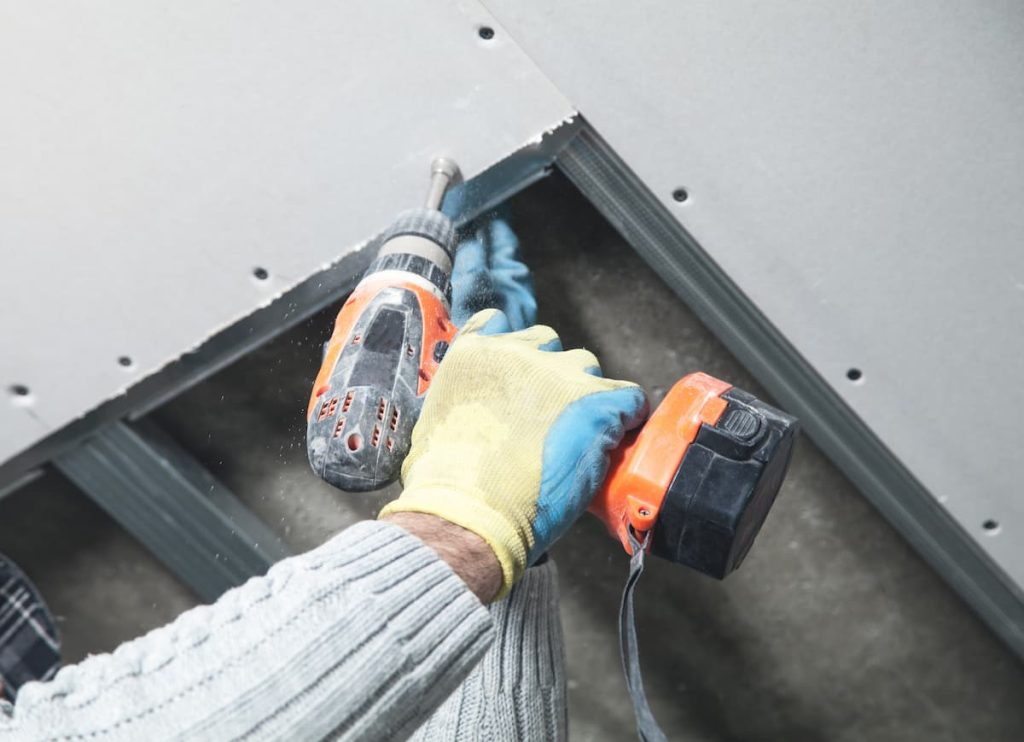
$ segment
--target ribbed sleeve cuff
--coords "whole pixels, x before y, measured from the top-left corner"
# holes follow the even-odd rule
[[[493,603],[490,609],[497,637],[483,660],[450,698],[412,738],[417,742],[425,742],[514,739],[523,742],[548,742],[567,739],[567,716],[564,644],[559,615],[557,572],[552,561],[528,569],[506,599]]]

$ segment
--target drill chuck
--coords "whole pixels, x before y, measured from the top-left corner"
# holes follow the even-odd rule
[[[428,210],[439,211],[441,207],[445,193],[458,176],[459,172],[458,166],[450,159],[441,157],[434,160],[431,166],[431,181],[424,207]]]

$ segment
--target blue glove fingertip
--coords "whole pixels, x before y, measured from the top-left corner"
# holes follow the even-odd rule
[[[499,310],[488,320],[480,330],[478,334],[485,335],[497,335],[514,331],[507,317],[503,312]]]

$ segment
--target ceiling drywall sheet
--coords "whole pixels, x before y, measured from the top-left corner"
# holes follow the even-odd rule
[[[1024,581],[1024,500],[1020,496],[1019,412],[1024,406],[1024,79],[1024,6],[1011,2],[793,3],[690,1],[547,3],[536,0],[485,0],[514,38],[745,293],[1017,583]],[[680,204],[671,195],[682,186],[690,197]],[[864,374],[856,383],[846,376],[851,368]]]
[[[0,298],[1,461],[109,398],[310,275],[384,228],[397,211],[422,202],[431,157],[449,154],[471,177],[572,115],[569,104],[504,33],[485,41],[477,31],[494,22],[478,2],[406,0],[388,2],[248,0],[244,2],[77,2],[0,0]],[[15,395],[14,384],[28,387],[28,397]]]

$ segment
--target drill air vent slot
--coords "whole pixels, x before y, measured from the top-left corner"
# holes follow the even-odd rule
[[[376,447],[378,446],[380,440],[381,430],[379,426],[375,425],[373,431],[371,438],[371,446]]]
[[[399,411],[397,407],[393,407],[390,419],[389,426],[391,431],[396,431],[399,419]]]
[[[378,421],[383,422],[385,418],[385,414],[387,409],[387,402],[386,398],[382,397],[379,400],[377,412],[377,417]]]
[[[322,403],[318,417],[318,422],[321,422],[335,413],[338,402],[338,397],[333,397],[332,399],[326,400]]]
[[[338,438],[340,437],[345,425],[345,419],[341,418],[337,423],[334,430],[333,437]]]
[[[342,413],[348,412],[354,397],[354,391],[349,390],[346,395],[342,407]]]

